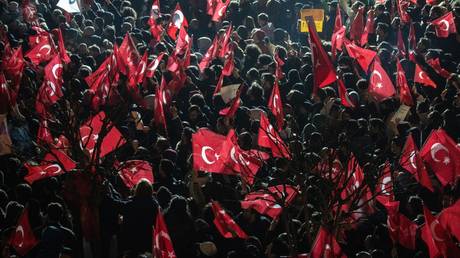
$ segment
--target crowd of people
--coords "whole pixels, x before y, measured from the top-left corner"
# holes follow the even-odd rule
[[[459,257],[460,212],[458,175],[460,171],[460,53],[460,34],[460,1],[423,0],[337,1],[238,0],[177,1],[113,0],[97,1],[0,0],[1,39],[0,50],[0,224],[2,257],[180,257],[268,257]],[[323,21],[300,20],[301,9],[323,9]],[[300,32],[301,22],[306,24],[310,32]],[[70,11],[65,7],[77,5],[77,11]]]

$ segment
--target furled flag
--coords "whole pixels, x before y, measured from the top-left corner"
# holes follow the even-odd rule
[[[397,58],[396,65],[397,70],[396,77],[396,84],[399,91],[399,94],[400,102],[405,105],[409,106],[413,106],[414,104],[409,86],[406,78],[405,73],[399,60],[399,58]]]
[[[282,68],[285,62],[284,61],[279,55],[278,49],[277,51],[276,49],[274,56],[275,66],[275,77],[277,80],[281,80],[283,77],[284,76]]]
[[[160,86],[156,88],[154,103],[154,121],[157,127],[163,129],[165,134],[167,133],[167,127],[165,114],[164,105],[165,99],[166,81],[164,77],[162,75]]]
[[[160,4],[159,0],[154,0],[152,4],[152,5],[149,18],[148,23],[150,26],[150,31],[153,38],[158,43],[161,39],[162,34],[164,30],[164,29],[161,23],[157,23],[157,19],[161,16],[160,9]]]
[[[439,37],[443,38],[447,38],[450,34],[454,34],[457,32],[453,13],[451,11],[436,19],[431,22],[435,27],[436,35]]]
[[[417,63],[416,66],[414,74],[414,82],[417,83],[434,88],[437,88],[437,85],[431,79],[427,74],[426,72],[422,70],[420,66]]]
[[[207,14],[212,17],[214,15],[217,5],[217,0],[208,0],[206,1],[207,3]]]
[[[404,57],[405,55],[406,57],[406,49],[403,38],[401,28],[398,28],[397,37],[397,46],[400,56]]]
[[[284,120],[283,104],[282,103],[279,87],[278,80],[275,80],[272,90],[270,98],[269,97],[268,107],[272,113],[275,117],[278,130],[280,130],[283,128]]]
[[[454,183],[458,173],[460,170],[460,150],[457,146],[456,142],[442,129],[438,129],[432,131],[421,150],[420,151],[420,156],[425,163],[435,174],[443,186]]]
[[[29,222],[29,217],[28,208],[26,207],[23,211],[21,215],[18,220],[18,223],[15,230],[11,235],[8,242],[16,251],[19,255],[24,256],[30,252],[39,242],[33,233],[32,229]]]
[[[284,158],[291,159],[291,155],[288,147],[270,123],[268,119],[264,113],[261,113],[260,120],[260,125],[258,133],[258,144],[262,147],[270,148],[274,157],[279,157]]]
[[[218,44],[220,47],[219,51],[217,52],[217,56],[223,58],[228,54],[232,47],[233,47],[230,40],[233,30],[233,26],[230,24],[227,28],[225,33],[221,39],[219,40],[219,44]]]
[[[19,89],[25,65],[25,62],[23,57],[22,46],[13,51],[12,55],[8,57],[4,56],[2,60],[2,64],[1,69],[3,69],[6,78],[10,80],[9,87],[10,98],[11,106],[15,106],[17,97],[19,92]]]
[[[321,225],[318,232],[315,240],[312,247],[311,246],[310,258],[346,258],[347,256],[342,251],[340,246],[335,238],[333,234],[332,234],[323,227]]]
[[[336,81],[336,76],[335,69],[332,64],[328,56],[323,47],[320,39],[315,27],[314,23],[312,19],[308,19],[309,37],[310,46],[312,55],[313,72],[314,84],[313,91],[315,94],[318,89],[326,86],[331,84]]]
[[[180,3],[177,3],[174,11],[171,15],[171,21],[168,26],[167,30],[167,34],[172,38],[170,39],[176,40],[177,36],[177,32],[179,31],[182,26],[187,27],[188,27],[188,24],[187,20],[184,15],[179,4]]]
[[[374,10],[370,10],[367,15],[366,24],[363,32],[360,39],[360,44],[361,46],[365,46],[368,42],[368,38],[369,34],[374,33]]]
[[[247,239],[248,235],[238,226],[229,214],[227,214],[217,201],[212,201],[211,206],[214,216],[214,221],[213,219],[214,224],[218,230],[224,238],[233,238],[238,237],[242,239]]]
[[[372,71],[370,75],[369,82],[368,92],[376,101],[380,102],[394,95],[395,93],[395,89],[391,80],[381,65],[380,61],[375,60],[372,67]]]
[[[132,189],[139,182],[144,178],[152,184],[154,183],[153,172],[152,167],[149,162],[142,160],[129,160],[116,166],[119,171],[119,175],[127,188]]]
[[[235,67],[234,60],[234,52],[232,47],[229,51],[227,56],[225,60],[224,66],[222,70],[222,75],[226,76],[230,76],[232,74]]]
[[[298,194],[298,190],[294,187],[290,185],[277,185],[275,186],[271,186],[265,189],[253,192],[248,193],[245,197],[241,204],[242,209],[253,209],[259,213],[270,217],[274,219],[278,218],[284,208],[288,207]]]
[[[344,83],[342,79],[338,78],[337,83],[338,91],[341,102],[341,104],[345,107],[349,108],[353,108],[355,107],[354,103],[350,100],[347,90]]]
[[[153,231],[153,247],[152,249],[153,257],[158,258],[174,258],[176,257],[171,239],[165,222],[160,208],[157,213],[155,225]]]
[[[399,163],[405,170],[412,174],[419,183],[421,185],[425,187],[434,193],[434,189],[425,166],[420,156],[419,151],[411,134],[409,134],[403,149]]]
[[[359,44],[364,31],[365,24],[364,23],[364,7],[360,7],[353,20],[351,24],[350,31],[350,39],[356,43]]]

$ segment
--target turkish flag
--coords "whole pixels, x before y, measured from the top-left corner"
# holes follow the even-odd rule
[[[211,62],[216,56],[217,51],[218,47],[218,39],[219,38],[215,37],[212,44],[211,45],[208,49],[206,53],[201,60],[199,64],[200,72],[204,73],[205,68],[207,68]]]
[[[284,158],[291,159],[291,155],[288,147],[283,141],[279,135],[274,129],[272,125],[270,124],[268,119],[264,113],[261,113],[260,120],[260,125],[258,133],[258,144],[262,147],[270,148],[274,157],[279,157]]]
[[[230,215],[226,213],[224,209],[222,208],[218,202],[212,200],[211,206],[214,216],[213,223],[224,238],[233,238],[238,237],[242,239],[247,239],[248,235],[237,225]]]
[[[413,106],[414,104],[409,86],[406,79],[405,72],[402,67],[400,63],[399,58],[397,58],[396,65],[397,69],[396,82],[397,87],[399,91],[400,102],[405,105],[409,106]]]
[[[332,64],[327,54],[323,48],[321,41],[315,27],[313,20],[309,18],[308,22],[309,36],[309,40],[312,56],[313,71],[314,85],[314,93],[316,93],[317,89],[324,87],[331,84],[336,81],[336,76],[335,69]]]
[[[453,236],[458,240],[460,239],[460,225],[458,222],[460,218],[460,200],[457,200],[453,205],[449,207],[442,210],[438,217],[438,219],[442,227],[446,229],[449,233],[449,234]]]
[[[221,115],[227,117],[234,117],[240,105],[241,101],[240,97],[242,88],[243,88],[243,83],[239,88],[234,99],[231,101],[231,105],[219,111],[219,115]]]
[[[283,128],[284,120],[284,116],[282,100],[281,99],[279,87],[278,80],[275,80],[272,90],[270,98],[269,97],[268,107],[274,116],[275,116],[278,130],[280,130]]]
[[[449,234],[445,228],[440,224],[439,220],[432,215],[430,210],[424,206],[424,210],[425,222],[421,229],[421,236],[422,240],[426,243],[429,252],[430,258],[441,257],[450,257],[448,258],[460,257],[460,251],[453,242]]]
[[[336,10],[336,15],[334,25],[334,31],[332,32],[336,32],[343,27],[343,25],[341,13],[341,8],[339,3],[337,3]]]
[[[47,178],[60,175],[64,173],[64,170],[57,164],[51,164],[33,165],[29,163],[25,163],[24,166],[27,169],[28,173],[24,178],[24,179],[27,183],[32,184],[36,181]]]
[[[406,56],[406,50],[402,34],[401,30],[399,27],[397,34],[397,47],[400,54],[400,56]]]
[[[46,154],[43,159],[42,164],[46,164],[55,163],[59,164],[65,171],[70,171],[76,168],[76,162],[69,157],[64,151],[56,148],[51,148],[49,153]]]
[[[352,108],[356,107],[355,106],[351,100],[350,101],[349,96],[346,88],[342,79],[339,78],[337,81],[338,91],[341,102],[341,104],[345,107]]]
[[[207,0],[206,3],[207,1],[207,5],[206,7],[207,13],[209,16],[213,16],[215,12],[217,5],[217,0]]]
[[[152,185],[154,182],[153,173],[153,169],[149,162],[142,160],[129,160],[116,167],[119,171],[119,175],[126,187],[130,189],[137,185],[137,183],[143,179],[148,180]]]
[[[90,89],[97,93],[100,89],[104,88],[103,85],[104,82],[108,82],[109,86],[111,84],[108,78],[110,76],[112,83],[116,83],[118,80],[118,73],[119,69],[118,62],[119,57],[118,56],[118,47],[115,45],[113,49],[113,53],[105,59],[98,69],[85,78],[85,82],[86,82]],[[103,97],[106,98],[105,94]]]
[[[436,19],[431,22],[435,27],[436,35],[441,38],[447,38],[450,34],[454,34],[457,32],[456,29],[454,17],[453,13],[451,11]]]
[[[231,1],[227,0],[225,3],[220,0],[217,0],[218,2],[213,15],[212,16],[212,21],[216,22],[217,23],[221,21],[223,21],[222,20],[226,14],[227,9]]]
[[[370,75],[369,81],[369,85],[368,89],[369,93],[376,101],[380,102],[388,98],[393,96],[395,93],[395,89],[391,80],[383,68],[378,60],[375,60],[372,67],[372,71]]]
[[[230,49],[234,46],[231,43],[230,39],[233,31],[233,26],[230,24],[227,28],[225,33],[223,37],[221,39],[219,43],[220,49],[217,55],[218,57],[225,58],[225,56],[232,50],[233,52],[233,49]],[[227,1],[227,3],[230,3],[230,1]]]
[[[275,69],[275,77],[277,80],[281,80],[282,79],[284,75],[282,70],[282,66],[283,66],[285,62],[279,56],[278,50],[277,49],[274,55],[274,59],[276,68]]]
[[[381,204],[394,200],[393,186],[391,169],[390,165],[388,161],[386,161],[383,168],[382,174],[379,176],[378,181],[375,192],[377,194],[376,198]]]
[[[153,241],[152,246],[153,244],[152,251],[153,257],[158,258],[172,258],[176,257],[171,239],[165,222],[160,208],[157,213],[155,225],[153,231]]]
[[[234,52],[232,47],[229,51],[227,56],[225,60],[224,66],[222,70],[222,75],[226,76],[230,76],[232,74],[235,67],[234,60]]]
[[[426,73],[426,72],[422,70],[420,66],[417,63],[416,66],[414,76],[414,82],[417,83],[423,84],[424,86],[428,86],[433,88],[437,88],[437,86]]]
[[[403,150],[401,156],[399,163],[405,170],[412,174],[419,183],[434,193],[434,189],[425,166],[421,158],[418,150],[413,138],[410,133],[408,136]]]
[[[446,79],[447,79],[450,77],[451,73],[443,68],[442,67],[440,63],[440,62],[439,58],[432,58],[434,59],[429,59],[425,61],[441,76]]]
[[[458,171],[460,171],[460,150],[454,140],[442,129],[433,130],[420,151],[420,156],[425,163],[435,174],[443,186],[454,183]]]
[[[60,28],[57,28],[52,31],[56,36],[57,34],[58,40],[59,54],[63,61],[67,64],[71,62],[70,57],[69,57],[65,48],[62,32]]]
[[[179,3],[177,3],[174,11],[171,15],[171,20],[169,24],[167,30],[167,34],[172,38],[170,39],[176,40],[177,38],[177,33],[179,29],[183,26],[188,28],[188,23],[182,11]]]
[[[2,64],[1,69],[3,69],[5,76],[11,82],[9,83],[10,87],[9,89],[11,106],[15,106],[23,73],[24,68],[25,66],[25,62],[23,56],[22,48],[21,46],[13,51],[11,56],[4,55],[2,59]]]
[[[191,37],[188,34],[186,28],[183,26],[182,26],[179,31],[179,33],[176,41],[176,45],[174,53],[175,55],[179,55],[184,54],[185,51],[190,44],[191,40],[190,41]]]
[[[242,209],[253,209],[259,213],[270,217],[275,220],[281,213],[284,208],[288,207],[293,200],[297,196],[298,192],[296,188],[290,185],[278,185],[276,186],[272,186],[265,189],[254,192],[251,192],[247,194],[241,204]]]
[[[138,92],[138,88],[135,86],[138,84],[142,84],[146,74],[147,67],[148,51],[146,50],[139,63],[136,70],[131,76],[128,81],[128,85],[130,89],[134,89],[135,92]]]
[[[110,121],[104,124],[103,121],[106,121],[106,116],[104,112],[101,112],[96,115],[92,117],[83,125],[79,128],[80,134],[80,147],[88,152],[91,158],[98,141],[103,141],[100,145],[100,158],[115,150],[120,146],[124,144],[126,141],[119,131]],[[105,126],[104,131],[111,129],[104,135],[103,139],[99,139],[103,124]]]
[[[337,50],[342,51],[344,39],[345,39],[346,32],[346,28],[345,27],[341,27],[341,28],[332,34],[331,41],[331,51],[333,60],[335,60],[337,52]]]
[[[408,249],[415,250],[415,244],[416,236],[417,224],[413,222],[405,216],[399,212],[399,201],[397,202],[388,202],[383,204],[387,210],[388,215],[387,218],[387,225],[389,234],[393,241],[398,243],[404,247]]]
[[[26,207],[23,211],[21,215],[18,220],[18,223],[14,232],[11,234],[8,242],[16,251],[19,255],[24,256],[32,250],[39,242],[33,233],[32,229],[30,225],[29,220],[28,208]]]
[[[37,135],[37,143],[43,145],[50,145],[54,144],[54,139],[51,134],[47,124],[47,120],[40,120]]]
[[[126,34],[120,47],[119,45],[117,58],[119,71],[123,74],[129,77],[135,72],[140,59],[140,55],[130,34],[126,32]]]
[[[221,159],[222,148],[226,138],[225,136],[217,134],[208,129],[198,129],[198,131],[192,135],[193,155],[193,169],[199,171],[204,171],[218,173],[225,173],[225,167],[224,160]],[[235,175],[234,171],[227,174]]]
[[[372,10],[370,10],[367,15],[366,24],[363,32],[360,39],[360,45],[363,46],[367,44],[368,42],[368,37],[370,33],[374,33],[374,11]]]
[[[36,33],[32,35],[29,35],[28,40],[28,44],[30,48],[33,48],[43,40],[48,40],[49,34],[49,32],[48,32],[42,28],[37,26],[32,26],[31,29]]]
[[[149,63],[147,67],[146,74],[145,76],[148,78],[152,78],[153,77],[155,72],[162,60],[165,54],[166,53],[162,52],[153,60]]]
[[[62,89],[62,85],[64,81],[63,78],[63,65],[61,59],[59,55],[55,55],[53,59],[45,66],[44,71],[44,80],[46,80],[47,81],[51,91],[49,92],[50,96],[55,95],[59,98],[63,96]]]
[[[55,56],[56,53],[54,45],[52,42],[52,40],[48,34],[48,37],[45,37],[39,38],[40,42],[39,42],[30,50],[26,53],[26,57],[29,58],[32,63],[36,65],[41,64],[39,63],[48,61]]]
[[[369,67],[377,54],[375,51],[370,50],[362,48],[352,43],[348,40],[344,40],[344,43],[348,54],[351,58],[355,59],[366,74],[368,73]]]
[[[347,256],[342,251],[340,246],[333,235],[323,227],[321,226],[318,231],[317,235],[310,252],[310,258],[346,258]]]
[[[357,43],[360,42],[362,36],[364,31],[364,7],[360,7],[353,20],[351,24],[350,33],[350,39],[355,42]]]

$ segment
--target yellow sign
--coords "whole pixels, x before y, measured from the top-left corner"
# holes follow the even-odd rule
[[[300,32],[308,32],[308,26],[305,17],[311,16],[313,18],[317,32],[322,32],[323,27],[324,15],[324,10],[322,9],[304,9],[300,10]]]

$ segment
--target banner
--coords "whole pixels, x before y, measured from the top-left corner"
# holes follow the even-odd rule
[[[57,2],[57,7],[59,7],[66,11],[68,13],[80,13],[81,11],[77,0],[59,0],[58,4]]]
[[[300,32],[308,32],[308,26],[305,17],[311,16],[313,18],[317,32],[322,32],[323,27],[324,15],[324,10],[322,9],[304,9],[300,10]]]

